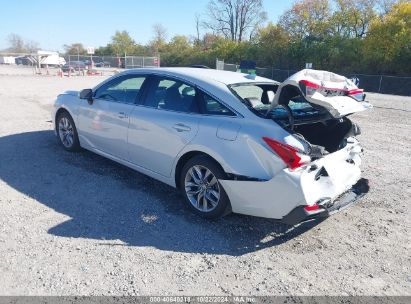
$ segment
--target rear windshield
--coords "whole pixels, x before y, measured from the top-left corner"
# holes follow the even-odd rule
[[[254,83],[247,84],[237,84],[230,87],[241,101],[251,108],[257,111],[267,111],[270,107],[272,100],[273,100],[278,87],[278,85],[269,83],[260,83],[262,84]]]
[[[277,120],[288,120],[288,114],[285,108],[281,106],[277,106],[268,113],[278,88],[278,84],[266,83],[249,83],[245,84],[239,84],[231,85],[230,88],[233,92],[240,100],[242,102],[247,105],[250,110],[260,116]],[[288,106],[291,111],[295,119],[304,118],[319,115],[320,111],[307,102],[302,95],[298,95],[291,98],[288,102]]]

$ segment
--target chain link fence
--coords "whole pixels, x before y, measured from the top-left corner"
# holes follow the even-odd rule
[[[343,75],[348,78],[358,78],[360,87],[369,92],[407,96],[411,96],[411,77],[403,77],[383,75],[372,75],[353,73],[337,73],[338,74]],[[268,67],[264,68],[256,67],[256,75],[282,82],[292,75],[298,72],[298,70],[291,70],[277,69],[273,67]],[[216,68],[219,70],[236,71],[239,69],[239,65],[233,64],[228,64],[223,61],[217,60]]]
[[[120,68],[130,69],[133,68],[156,67],[160,67],[160,61],[159,57],[132,56],[111,56],[81,55],[66,55],[65,59],[67,63],[79,61],[83,62],[87,65],[92,61],[95,67]]]
[[[59,55],[56,51],[55,56],[63,56],[63,57],[67,64],[74,62],[81,62],[89,66],[92,60],[94,67],[121,68],[129,69],[133,68],[154,67],[160,67],[160,57],[134,56],[115,56],[79,55]],[[0,53],[0,64],[8,64],[27,65],[34,66],[40,57],[45,57],[48,55],[21,53]],[[62,65],[61,64],[55,63],[48,65]]]

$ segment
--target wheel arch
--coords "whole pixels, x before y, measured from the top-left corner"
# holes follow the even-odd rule
[[[210,155],[210,154],[203,151],[197,150],[194,150],[186,152],[180,156],[176,164],[174,172],[174,177],[176,188],[180,188],[180,175],[182,170],[184,166],[188,161],[194,157],[202,155],[207,157],[214,161],[221,169],[223,172],[227,173],[227,172],[218,160],[214,157]]]
[[[76,125],[76,122],[72,113],[66,107],[62,106],[55,112],[54,119],[54,129],[57,130],[57,119],[59,116],[60,115],[65,112],[69,114],[73,120]]]

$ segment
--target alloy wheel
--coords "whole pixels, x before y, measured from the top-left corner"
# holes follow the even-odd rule
[[[63,145],[67,148],[71,148],[73,146],[74,140],[74,130],[73,126],[70,121],[67,117],[62,117],[59,121],[59,136]]]
[[[202,212],[210,212],[214,210],[218,205],[220,198],[220,188],[217,179],[213,173],[207,168],[199,165],[195,165],[188,170],[185,179],[185,191],[188,198],[192,205],[198,210]]]

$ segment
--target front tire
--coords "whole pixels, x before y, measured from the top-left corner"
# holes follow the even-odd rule
[[[57,116],[56,127],[58,137],[61,144],[65,150],[72,152],[80,150],[80,145],[77,131],[74,122],[72,118],[68,112],[63,112]]]
[[[227,195],[219,180],[225,178],[225,173],[215,161],[204,155],[192,157],[183,167],[180,178],[180,190],[189,208],[195,213],[205,218],[213,219],[221,217],[231,212],[231,205]]]

